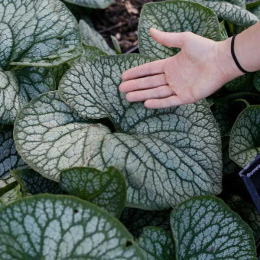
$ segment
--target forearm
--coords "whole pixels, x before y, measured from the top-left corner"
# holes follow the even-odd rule
[[[252,72],[260,70],[260,22],[257,23],[236,36],[235,40],[234,49],[236,57],[242,68],[247,71]],[[245,74],[239,70],[235,63],[231,54],[231,38],[219,43],[218,53],[219,57],[218,58],[223,69],[223,72],[226,73],[227,77],[230,77],[230,80],[239,76]]]

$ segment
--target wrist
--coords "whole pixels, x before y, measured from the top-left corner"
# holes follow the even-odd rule
[[[216,42],[216,62],[222,78],[225,85],[225,83],[234,79],[240,76],[244,75],[244,74],[237,66],[232,56],[231,51],[231,42],[232,38],[228,38],[227,40]]]

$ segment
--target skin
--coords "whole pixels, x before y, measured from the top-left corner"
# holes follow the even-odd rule
[[[122,82],[119,87],[119,91],[126,94],[126,99],[130,102],[137,102],[144,101],[144,107],[155,109],[165,108],[193,103],[212,94],[220,88],[226,83],[244,74],[237,67],[231,55],[230,47],[231,45],[231,38],[224,41],[218,42],[199,36],[190,32],[175,33],[161,32],[151,27],[150,32],[153,39],[160,44],[170,47],[177,47],[182,50],[175,56],[145,64],[125,71],[122,75]],[[235,44],[235,52],[238,60],[243,68],[250,72],[260,70],[260,22],[236,36]]]

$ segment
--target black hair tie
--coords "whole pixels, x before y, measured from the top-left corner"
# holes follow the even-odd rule
[[[236,35],[235,34],[232,38],[231,45],[231,53],[234,60],[238,68],[244,73],[251,73],[242,68],[237,59],[234,51],[234,43]]]

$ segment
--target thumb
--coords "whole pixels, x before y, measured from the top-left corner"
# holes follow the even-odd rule
[[[163,32],[158,30],[154,28],[150,28],[150,33],[153,39],[157,42],[168,47],[176,47],[181,48],[184,42],[185,34],[186,36],[187,32],[182,32],[178,33],[172,32]]]

